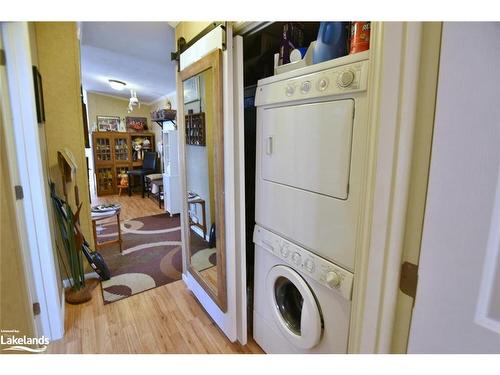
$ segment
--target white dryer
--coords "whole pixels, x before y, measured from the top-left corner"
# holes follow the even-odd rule
[[[363,52],[260,80],[256,92],[257,122],[256,177],[256,223],[336,264],[353,272],[361,201],[364,187],[368,129],[366,125],[366,97],[369,63],[368,52]]]
[[[255,252],[254,305],[254,338],[266,353],[347,353],[353,274],[282,238],[256,225],[254,232]]]

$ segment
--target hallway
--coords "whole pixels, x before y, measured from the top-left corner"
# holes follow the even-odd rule
[[[50,344],[47,353],[54,354],[95,354],[114,353],[118,354],[141,353],[151,353],[242,354],[263,354],[260,348],[250,337],[247,345],[243,346],[237,343],[231,343],[210,319],[201,306],[187,289],[183,281],[177,281],[107,305],[103,305],[102,294],[99,285],[94,289],[92,300],[82,305],[65,305],[65,338]]]

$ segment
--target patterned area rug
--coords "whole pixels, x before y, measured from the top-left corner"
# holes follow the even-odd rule
[[[191,231],[191,237],[190,241],[191,251],[191,263],[195,270],[200,272],[216,265],[217,263],[216,247],[210,248],[208,242],[206,241],[192,230]]]
[[[179,216],[170,217],[167,213],[128,220],[121,223],[123,252],[121,254],[118,245],[100,250],[111,272],[111,279],[101,283],[104,303],[110,303],[133,295],[180,279],[182,272],[181,235]],[[117,237],[117,223],[101,225],[104,229],[96,235],[100,243]]]

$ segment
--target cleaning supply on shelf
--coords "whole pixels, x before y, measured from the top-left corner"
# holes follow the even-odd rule
[[[286,22],[283,26],[282,37],[280,44],[279,53],[279,60],[278,65],[282,65],[286,64],[290,62],[290,53],[293,48],[293,46],[291,46],[290,37],[290,24]]]
[[[291,62],[290,55],[293,50],[297,48],[302,47],[304,40],[304,34],[302,29],[300,23],[289,22],[285,22],[283,25],[282,38],[280,43],[279,56],[279,60],[278,65],[282,65],[287,64]]]
[[[340,57],[347,55],[348,53],[349,22],[321,22],[320,25],[313,55],[313,62],[314,64]]]
[[[357,21],[351,23],[351,34],[350,49],[349,54],[352,54],[364,51],[369,49],[370,39],[370,22],[363,22]]]
[[[297,48],[293,50],[292,50],[290,54],[290,62],[294,62],[299,61],[305,56],[307,49],[308,48]]]

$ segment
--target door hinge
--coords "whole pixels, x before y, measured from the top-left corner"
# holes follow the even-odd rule
[[[15,188],[15,194],[16,200],[22,200],[24,198],[24,194],[22,186],[18,185],[17,185],[13,188]]]
[[[36,316],[40,314],[41,312],[40,304],[37,302],[35,303],[33,303],[33,314]]]
[[[409,262],[404,262],[401,267],[400,286],[400,290],[405,294],[415,299],[418,280],[418,265],[413,264]]]
[[[6,58],[5,51],[2,49],[0,49],[0,66],[5,66],[6,64]]]

